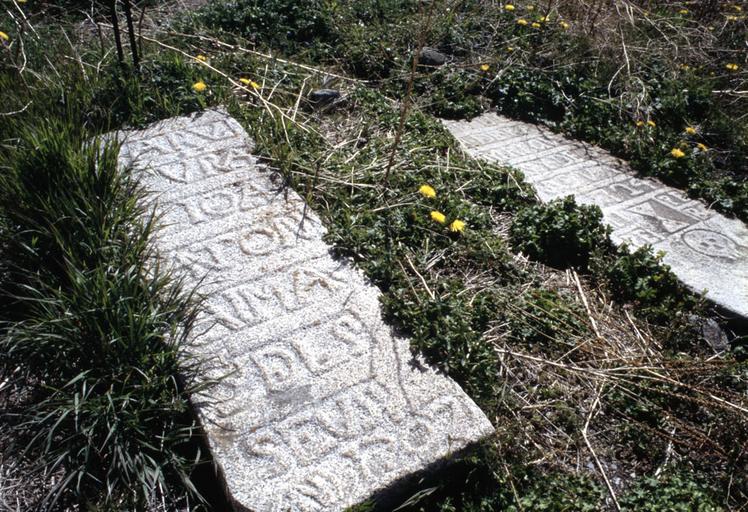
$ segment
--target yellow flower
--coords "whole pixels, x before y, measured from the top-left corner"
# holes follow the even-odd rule
[[[738,5],[733,5],[733,9],[738,12],[742,12],[742,7]]]
[[[513,52],[515,49],[512,47],[507,47],[506,50],[508,52]]]
[[[737,21],[738,18],[737,17],[732,15],[728,15],[726,18],[727,21]]]
[[[696,145],[698,149],[704,152],[706,152],[708,151],[708,147],[704,144],[703,143],[699,143]]]
[[[737,71],[739,67],[738,64],[732,63],[730,63],[725,66],[726,68],[727,69],[731,71]]]
[[[515,6],[511,4],[507,4],[505,7],[505,10],[509,11],[513,11],[515,10]]]
[[[9,41],[10,38],[9,37],[5,32],[0,31],[0,40],[7,41]]]
[[[460,232],[464,231],[465,227],[465,223],[463,221],[459,220],[454,220],[449,226],[449,230],[452,232]]]
[[[541,27],[540,23],[534,22],[531,25],[532,27],[538,29],[536,28],[541,28]]]
[[[429,185],[425,184],[420,186],[419,190],[418,190],[421,195],[427,198],[432,198],[436,197],[436,192],[434,188]]]
[[[522,18],[521,18],[517,20],[517,24],[520,25],[524,26],[528,25],[528,21]]]
[[[538,21],[541,22],[545,22],[549,21],[549,17],[547,16],[541,16]]]
[[[689,135],[695,135],[697,132],[696,128],[692,127],[693,126],[689,126],[685,128],[685,133]]]
[[[681,64],[681,66],[680,66],[682,70],[686,71],[690,70],[690,66],[686,64]]]
[[[481,71],[486,72],[490,69],[490,65],[485,63],[480,66]]]
[[[240,78],[239,80],[242,84],[253,88],[254,89],[259,89],[260,87],[261,86],[257,83],[249,79],[245,78]]]
[[[639,127],[643,127],[645,123],[643,120],[639,120],[637,121],[636,122],[636,126]]]
[[[681,9],[679,12],[679,14],[684,15],[688,14],[689,11],[686,9]]]
[[[532,5],[528,5],[530,6],[527,6],[527,10],[530,11],[532,11],[536,8]]]
[[[434,221],[438,223],[443,224],[447,221],[445,215],[440,212],[436,211],[432,211],[430,214],[430,218]]]
[[[207,62],[208,58],[204,55],[200,54],[195,57],[195,59],[201,62]]]
[[[561,23],[560,21],[560,25],[562,29],[567,30],[571,27],[570,26],[567,22],[562,21]]]
[[[192,87],[195,92],[200,93],[204,92],[207,88],[207,86],[202,80],[197,82],[196,82]]]
[[[681,158],[685,156],[685,154],[681,149],[677,148],[673,148],[670,153],[672,157],[676,158],[677,159]]]
[[[647,126],[652,127],[656,127],[656,123],[654,121],[650,120],[649,120],[646,122]]]

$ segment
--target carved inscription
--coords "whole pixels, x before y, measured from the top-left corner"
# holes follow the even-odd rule
[[[394,482],[435,463],[493,431],[489,421],[453,382],[421,363],[413,364],[407,340],[397,338],[381,322],[376,289],[344,261],[335,261],[321,238],[325,232],[318,218],[293,191],[279,191],[270,174],[250,153],[251,143],[242,128],[222,111],[209,111],[197,116],[174,119],[128,136],[123,146],[121,162],[133,165],[152,194],[162,223],[156,241],[162,257],[184,274],[204,297],[189,346],[193,354],[211,360],[210,375],[221,381],[207,393],[194,398],[215,459],[222,467],[232,497],[245,508],[259,512],[339,511],[364,500]],[[444,399],[460,407],[433,408]]]
[[[579,203],[597,205],[602,209],[606,220],[613,229],[612,238],[618,243],[627,242],[635,248],[648,245],[666,253],[665,260],[684,283],[699,292],[706,290],[708,297],[736,314],[748,317],[748,228],[740,221],[725,218],[699,202],[687,198],[683,193],[653,180],[640,178],[624,163],[598,148],[565,139],[544,128],[508,120],[492,113],[479,117],[469,122],[445,121],[445,125],[472,155],[497,162],[516,166],[536,188],[540,199],[547,201],[573,194]],[[508,132],[528,135],[511,139],[510,144],[496,142],[505,140]],[[497,134],[495,138],[490,137],[493,130]]]

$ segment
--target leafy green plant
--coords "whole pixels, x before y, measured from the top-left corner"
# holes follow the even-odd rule
[[[600,280],[604,282],[614,298],[622,302],[633,302],[643,316],[656,323],[668,323],[673,320],[672,311],[692,311],[698,304],[697,298],[682,286],[667,264],[663,264],[664,253],[655,253],[650,246],[645,246],[631,252],[628,246],[624,244],[617,249],[606,254],[601,251],[597,251],[591,265],[592,272]]]
[[[560,268],[574,267],[586,270],[593,250],[610,246],[609,228],[602,224],[602,211],[596,206],[578,206],[572,196],[547,203],[531,206],[519,211],[512,221],[510,234],[512,243],[515,249],[524,253],[532,258]]]
[[[694,475],[684,471],[668,473],[659,478],[651,477],[640,478],[620,499],[621,510],[629,512],[658,512],[666,510],[676,512],[717,512],[725,510],[718,502],[714,495],[714,491],[697,479]]]

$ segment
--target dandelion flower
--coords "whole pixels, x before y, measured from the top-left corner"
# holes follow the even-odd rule
[[[696,128],[692,127],[693,126],[689,126],[685,128],[685,133],[689,135],[695,135],[697,132]]]
[[[729,15],[726,18],[727,21],[736,21],[738,20],[737,16]]]
[[[545,22],[549,21],[549,17],[547,16],[541,16],[538,21],[541,22]]]
[[[446,218],[445,215],[438,211],[432,211],[430,214],[430,218],[434,221],[440,224],[444,224],[446,222]]]
[[[684,15],[688,14],[690,12],[686,9],[681,9],[679,12],[679,14]]]
[[[531,25],[532,27],[538,29],[536,28],[541,28],[541,27],[540,23],[534,22]]]
[[[636,120],[636,126],[639,127],[643,127],[645,124],[646,123],[642,120],[638,120],[637,122]]]
[[[207,86],[202,80],[195,83],[194,83],[192,87],[195,92],[200,93],[204,92],[207,88]]]
[[[528,21],[522,18],[521,18],[517,20],[517,24],[523,26],[524,26],[528,25]]]
[[[506,50],[508,52],[513,52],[515,49],[512,47],[507,47]]]
[[[249,79],[245,78],[240,78],[239,80],[242,84],[253,88],[254,89],[259,89],[260,87],[261,86],[257,83]]]
[[[682,158],[685,156],[685,152],[678,148],[673,148],[670,153],[672,157],[677,159]]]
[[[195,57],[195,59],[201,62],[207,62],[208,59],[207,58],[205,55],[200,54]]]
[[[739,67],[738,64],[732,63],[730,63],[725,66],[726,68],[727,69],[731,71],[737,71]]]
[[[565,30],[568,30],[570,27],[569,23],[562,21],[560,24],[561,28]]]
[[[698,143],[696,146],[697,148],[703,152],[707,152],[708,151],[708,147],[704,144],[702,143]]]
[[[655,121],[649,120],[646,122],[647,126],[648,126],[653,128],[656,127],[656,123],[654,122]]]
[[[513,11],[515,10],[515,6],[511,4],[507,4],[505,7],[505,10],[509,11]]]
[[[433,198],[437,196],[435,189],[429,185],[425,184],[420,186],[419,190],[418,190],[421,195],[427,198]]]
[[[465,227],[465,223],[463,221],[459,220],[454,220],[449,226],[449,230],[452,232],[460,232],[464,231]]]
[[[9,37],[5,32],[0,31],[0,40],[7,41],[9,41],[10,38]]]
[[[481,71],[486,72],[490,69],[490,65],[485,63],[480,66]]]

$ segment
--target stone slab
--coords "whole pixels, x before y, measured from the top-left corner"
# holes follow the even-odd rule
[[[617,243],[628,242],[634,249],[650,243],[656,251],[665,251],[664,260],[684,284],[699,293],[705,291],[707,298],[736,315],[748,318],[748,229],[743,222],[725,217],[698,201],[690,199],[682,192],[652,179],[638,177],[625,162],[613,157],[602,149],[555,134],[547,128],[511,120],[491,112],[470,121],[443,121],[447,128],[471,155],[504,165],[510,165],[522,171],[529,183],[533,184],[540,199],[546,201],[574,194],[578,203],[598,205],[603,211],[605,220],[613,229],[612,238]]]
[[[494,431],[487,418],[454,382],[411,355],[408,340],[396,336],[380,317],[379,291],[345,261],[335,260],[322,239],[326,228],[295,192],[283,189],[274,174],[252,157],[252,142],[238,123],[221,110],[211,110],[198,115],[171,119],[142,131],[126,133],[119,162],[133,167],[152,196],[162,222],[155,241],[161,257],[186,275],[187,285],[197,285],[207,297],[188,351],[217,361],[212,376],[229,375],[206,396],[194,397],[214,457],[222,469],[228,491],[239,509],[259,512],[343,510],[444,459]]]

